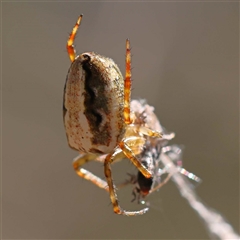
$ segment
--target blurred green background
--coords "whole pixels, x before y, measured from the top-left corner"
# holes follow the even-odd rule
[[[239,230],[239,32],[239,2],[161,2],[157,3],[145,2],[107,2],[103,3],[59,2],[31,2],[2,2],[2,101],[3,119],[2,140],[2,195],[3,205],[2,218],[3,238],[34,239],[121,239],[209,239],[204,227],[194,212],[182,198],[172,181],[150,197],[151,209],[146,215],[137,217],[122,217],[114,214],[108,194],[90,183],[79,178],[72,169],[72,159],[78,154],[68,147],[62,121],[62,104],[63,88],[70,63],[65,47],[68,36],[79,15],[83,12],[84,16],[75,44],[78,52],[95,51],[114,59],[124,74],[125,68],[125,40],[130,37],[132,50],[133,98],[146,98],[149,104],[155,106],[155,110],[161,122],[168,130],[176,132],[176,139],[172,142],[185,145],[184,167],[203,179],[203,183],[197,188],[198,195],[209,205],[224,215],[238,232]],[[127,172],[134,172],[134,168],[127,160],[115,165],[113,169],[115,182],[124,181],[127,177]],[[131,201],[131,186],[119,192],[120,203],[127,211],[141,208]],[[96,163],[91,163],[86,167],[103,178],[103,165]]]

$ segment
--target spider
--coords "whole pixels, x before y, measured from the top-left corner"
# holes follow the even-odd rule
[[[167,145],[169,140],[173,139],[175,135],[174,133],[168,133],[161,125],[157,117],[154,113],[154,108],[150,106],[143,100],[139,101],[134,101],[133,99],[131,106],[134,111],[135,115],[137,119],[142,119],[142,125],[148,126],[158,130],[163,133],[163,138],[159,139],[147,139],[144,145],[144,148],[138,156],[142,163],[152,174],[153,178],[146,178],[139,170],[137,174],[128,174],[131,177],[123,183],[117,186],[119,188],[123,187],[129,184],[133,184],[134,186],[132,193],[134,197],[133,196],[132,202],[137,199],[137,202],[145,204],[144,198],[157,190],[167,183],[172,176],[168,173],[168,167],[163,165],[161,162],[161,154],[166,154],[171,159],[173,163],[177,165],[179,172],[195,182],[200,183],[201,179],[192,173],[188,172],[186,169],[182,168],[182,147],[175,145]],[[162,179],[162,174],[168,174],[166,178]],[[143,118],[140,116],[146,116]]]
[[[81,23],[83,15],[80,15],[71,33],[67,42],[67,50],[69,57],[72,62],[67,75],[64,89],[63,104],[63,116],[65,129],[69,146],[81,153],[73,162],[73,166],[77,174],[81,177],[92,182],[99,187],[109,191],[110,197],[113,207],[114,213],[130,216],[141,215],[147,212],[148,208],[137,211],[127,211],[121,208],[118,201],[115,187],[113,183],[111,169],[110,165],[115,161],[127,157],[146,178],[151,178],[152,174],[144,164],[136,157],[142,150],[147,138],[161,138],[162,134],[158,131],[153,130],[142,124],[138,124],[134,122],[134,113],[132,113],[130,108],[131,96],[131,62],[130,43],[128,39],[126,41],[126,71],[124,79],[118,67],[112,59],[105,57],[93,52],[87,52],[77,55],[73,44],[78,29]],[[94,160],[102,162],[104,156],[104,170],[106,181],[101,179],[82,167],[82,165],[89,161]]]

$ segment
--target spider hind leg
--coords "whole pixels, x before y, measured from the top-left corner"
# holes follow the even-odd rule
[[[73,167],[77,174],[79,176],[91,182],[95,185],[107,191],[109,191],[108,185],[106,181],[103,180],[89,171],[81,167],[84,164],[88,162],[93,160],[101,162],[103,161],[99,160],[98,160],[97,156],[93,154],[83,154],[85,155],[80,155],[76,157],[73,161]]]
[[[144,214],[148,211],[148,208],[143,209],[138,211],[126,211],[121,208],[118,201],[116,192],[115,187],[113,183],[111,168],[110,166],[112,162],[113,162],[116,155],[116,149],[115,151],[107,155],[107,156],[104,163],[104,170],[107,181],[109,187],[109,191],[110,197],[113,207],[114,212],[118,214],[129,216],[143,215]],[[142,164],[140,163],[139,163],[140,165]],[[134,155],[133,156],[135,159]]]

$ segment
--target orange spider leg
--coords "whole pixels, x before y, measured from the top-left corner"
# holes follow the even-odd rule
[[[126,69],[124,87],[124,119],[126,124],[131,124],[132,122],[130,118],[130,108],[131,90],[131,59],[130,46],[130,42],[128,38],[126,41]]]
[[[104,170],[106,178],[108,183],[110,196],[111,201],[113,205],[113,209],[115,213],[124,215],[129,216],[131,216],[142,215],[148,211],[148,208],[143,209],[139,211],[126,211],[121,208],[118,201],[117,196],[115,189],[115,187],[113,183],[111,169],[110,164],[113,162],[116,155],[116,151],[115,151],[112,153],[108,154],[105,160],[104,165]]]
[[[126,138],[125,140],[120,142],[119,145],[119,146],[122,150],[123,152],[127,157],[136,167],[146,178],[151,178],[152,176],[151,172],[139,161],[131,149],[127,144],[126,142],[127,140]]]
[[[72,31],[67,42],[67,46],[66,46],[69,57],[72,63],[75,60],[76,56],[76,52],[73,44],[76,34],[81,22],[81,20],[83,16],[82,14],[81,14],[78,19],[73,29],[72,30]]]
[[[107,191],[109,191],[109,188],[106,181],[103,180],[91,172],[81,167],[83,165],[90,161],[94,161],[92,160],[102,163],[104,163],[106,156],[107,155],[102,155],[98,156],[94,154],[84,154],[76,157],[73,161],[73,167],[77,174],[79,176],[91,182],[95,185]],[[123,154],[121,149],[117,149],[115,153],[115,156],[114,163],[120,160],[126,156]]]
[[[144,126],[135,125],[131,125],[131,129],[137,132],[147,136],[150,137],[155,137],[162,138],[163,136],[163,134],[157,131],[156,131]]]
[[[138,155],[139,154],[143,151],[145,143],[146,143],[146,138],[139,136],[129,136],[124,139],[124,141],[134,154],[134,155]],[[125,155],[122,151],[122,154],[125,156],[122,158],[126,158],[126,153]]]
[[[96,160],[94,161],[104,162],[100,160],[99,161],[96,155],[92,154],[86,154],[84,155],[80,155],[76,157],[73,161],[73,167],[77,174],[81,177],[92,182],[94,184],[100,188],[104,189],[107,191],[109,191],[109,186],[108,188],[107,182],[98,177],[89,171],[81,167],[81,166],[89,161]]]

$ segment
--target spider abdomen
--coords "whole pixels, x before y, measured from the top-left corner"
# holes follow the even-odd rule
[[[65,85],[63,106],[64,114],[64,122],[69,145],[73,148],[80,151],[90,153],[110,153],[122,139],[125,131],[124,114],[124,81],[121,73],[119,69],[112,59],[104,57],[92,52],[88,53],[83,53],[75,59],[69,69]]]

